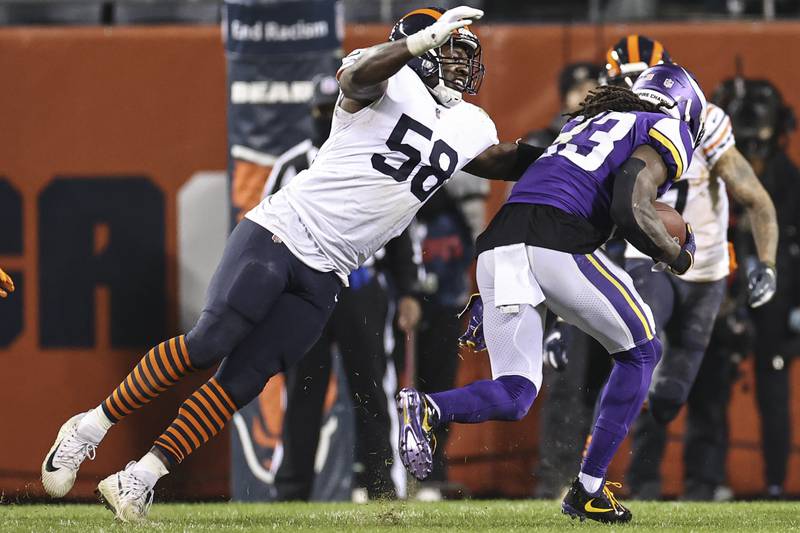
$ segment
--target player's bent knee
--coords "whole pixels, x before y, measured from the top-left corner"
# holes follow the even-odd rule
[[[650,342],[648,347],[652,358],[652,365],[654,369],[661,359],[663,352],[663,346],[659,336],[655,336]]]
[[[653,338],[643,343],[628,350],[612,354],[612,356],[617,362],[626,363],[631,363],[640,364],[643,369],[648,369],[651,373],[661,358],[663,349],[662,344],[658,337],[654,336]]]
[[[512,375],[497,378],[496,381],[503,385],[513,403],[511,408],[508,410],[506,420],[512,421],[516,421],[520,420],[526,416],[537,395],[537,389],[533,382],[522,376]]]
[[[648,400],[651,412],[655,420],[662,424],[666,424],[675,419],[688,398],[688,388],[674,380],[664,380],[654,384],[655,385],[650,393]]]
[[[511,412],[509,420],[512,421],[518,421],[523,419],[527,414],[533,402],[525,402],[517,399],[514,410]]]
[[[649,341],[641,346],[642,360],[647,366],[651,366],[653,369],[657,365],[661,358],[663,347],[660,340],[656,335]]]
[[[664,425],[669,423],[676,418],[683,404],[655,398],[649,397],[650,410],[653,417],[658,423]]]
[[[186,340],[189,357],[193,367],[197,369],[208,369],[232,352],[234,333],[233,328],[226,325],[224,320],[203,313],[197,323],[186,335]]]
[[[258,364],[254,359],[234,361],[226,358],[215,373],[215,377],[237,406],[243,406],[248,404],[260,394],[269,379],[281,370],[279,360],[266,364]]]

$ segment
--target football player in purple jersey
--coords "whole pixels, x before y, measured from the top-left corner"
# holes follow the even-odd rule
[[[493,378],[448,391],[428,395],[414,389],[402,389],[397,398],[403,421],[400,431],[400,454],[406,468],[420,480],[431,472],[432,429],[451,422],[477,423],[489,420],[520,420],[528,411],[541,387],[543,319],[547,308],[597,339],[617,362],[601,396],[599,413],[582,467],[562,503],[563,513],[604,522],[630,522],[631,512],[615,498],[605,477],[608,465],[640,409],[662,351],[651,312],[637,292],[628,273],[595,252],[615,230],[656,262],[658,268],[681,274],[691,269],[695,246],[690,226],[682,246],[668,234],[652,203],[689,167],[693,151],[703,136],[706,100],[696,81],[681,66],[656,65],[643,73],[632,88],[608,86],[592,91],[544,154],[526,170],[504,205],[478,240],[477,279],[483,302],[483,332],[489,353]]]

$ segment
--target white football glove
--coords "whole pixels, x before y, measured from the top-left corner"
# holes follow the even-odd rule
[[[442,14],[440,18],[433,24],[408,37],[406,43],[409,50],[415,57],[419,57],[432,49],[437,48],[444,44],[449,38],[452,32],[458,29],[469,25],[475,20],[480,19],[483,15],[484,11],[466,6],[460,6],[449,10]]]

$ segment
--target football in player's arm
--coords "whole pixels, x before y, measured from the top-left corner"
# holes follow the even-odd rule
[[[666,264],[675,274],[683,274],[691,268],[695,251],[694,238],[690,227],[687,223],[687,232],[686,243],[682,246],[675,242],[669,234],[657,213],[653,203],[656,199],[659,187],[668,179],[667,169],[661,156],[650,146],[644,145],[637,148],[629,159],[616,171],[611,208],[611,215],[621,234],[638,249],[653,258],[656,262]]]
[[[0,297],[5,298],[7,297],[9,293],[14,292],[15,288],[12,278],[5,272],[0,268]]]

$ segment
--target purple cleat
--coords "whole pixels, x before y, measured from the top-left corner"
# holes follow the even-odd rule
[[[402,388],[398,394],[397,405],[401,418],[399,441],[399,451],[402,462],[406,469],[417,479],[422,481],[432,472],[432,457],[437,443],[432,431],[438,423],[438,415],[424,394],[412,388]]]

